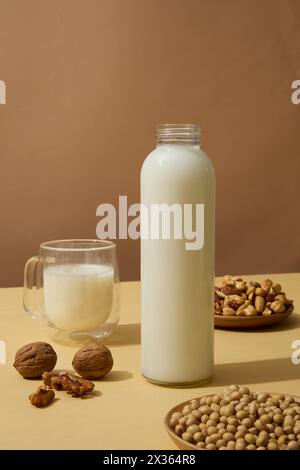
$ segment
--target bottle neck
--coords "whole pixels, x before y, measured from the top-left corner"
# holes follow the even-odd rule
[[[167,144],[200,145],[200,129],[198,125],[194,124],[158,124],[156,132],[156,139],[157,145]]]

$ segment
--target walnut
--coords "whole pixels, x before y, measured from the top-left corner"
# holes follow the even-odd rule
[[[96,343],[92,343],[85,346],[78,350],[73,359],[72,365],[75,371],[81,376],[85,378],[94,379],[98,379],[103,377],[112,369],[113,365],[113,360],[112,355],[110,351],[106,346],[100,345]]]
[[[47,389],[47,387],[40,386],[35,392],[28,397],[32,405],[33,405],[40,408],[48,406],[53,400],[55,396],[55,392],[52,390]]]
[[[240,293],[240,291],[235,287],[230,285],[230,286],[227,285],[223,287],[222,286],[221,291],[225,296],[230,295],[236,295]]]
[[[229,295],[225,297],[224,304],[225,307],[230,307],[236,310],[244,303],[244,298],[240,295]]]
[[[44,372],[42,376],[44,384],[45,385],[56,390],[61,390],[65,391],[75,397],[83,396],[92,392],[94,388],[93,382],[89,381],[70,373],[59,373],[59,374]]]
[[[57,356],[54,350],[50,344],[42,342],[36,342],[34,343],[30,343],[25,345],[18,350],[15,356],[14,366],[19,373],[25,378],[40,378],[45,371],[49,372],[53,370],[56,364],[57,360]]]
[[[275,293],[271,292],[268,292],[266,296],[266,302],[273,302],[275,299]]]

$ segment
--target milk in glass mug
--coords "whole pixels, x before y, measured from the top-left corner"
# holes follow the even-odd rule
[[[24,293],[23,302],[25,311],[33,318],[38,318],[53,340],[67,344],[85,343],[102,340],[110,335],[116,327],[119,319],[119,282],[116,249],[115,243],[108,241],[76,239],[45,242],[40,245],[39,255],[28,260],[25,267],[24,282]]]

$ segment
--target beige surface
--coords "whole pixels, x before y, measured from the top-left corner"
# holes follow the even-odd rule
[[[94,238],[98,219],[95,208],[102,203],[117,204],[119,195],[128,195],[129,204],[139,202],[139,171],[145,156],[154,148],[155,128],[158,123],[175,122],[198,122],[202,128],[202,142],[216,169],[217,183],[216,272],[220,274],[244,272],[295,272],[300,270],[299,236],[300,218],[293,215],[298,213],[300,160],[300,106],[291,103],[291,83],[300,78],[300,0],[0,0],[0,78],[7,84],[7,104],[0,107],[0,247],[1,258],[0,287],[21,286],[23,267],[27,258],[35,254],[41,241],[65,238]],[[118,248],[122,280],[139,280],[139,243],[131,240],[119,240]]]
[[[57,395],[60,399],[47,409],[36,409],[29,404],[27,397],[39,383],[22,379],[12,367],[13,357],[17,348],[28,342],[45,339],[39,330],[37,322],[26,317],[21,306],[21,289],[0,289],[0,339],[7,343],[7,365],[0,365],[0,448],[7,449],[23,448],[28,449],[58,448],[67,449],[171,449],[175,448],[163,427],[163,417],[169,409],[180,402],[202,394],[214,392],[231,383],[246,384],[262,390],[300,395],[300,366],[291,365],[291,342],[300,338],[300,315],[295,314],[283,324],[264,331],[250,332],[216,331],[215,340],[216,363],[214,380],[208,385],[193,389],[175,389],[159,387],[146,382],[140,375],[139,298],[139,283],[123,283],[122,288],[121,324],[115,334],[109,341],[115,361],[114,369],[104,381],[96,383],[96,390],[102,394],[86,400],[75,399],[61,393]],[[271,276],[282,284],[289,297],[295,299],[295,312],[299,312],[300,300],[299,288],[300,274],[284,274]],[[75,349],[53,344],[59,356],[57,367],[64,369],[70,366]],[[263,276],[254,276],[259,280]]]

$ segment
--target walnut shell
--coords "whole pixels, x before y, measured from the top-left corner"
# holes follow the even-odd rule
[[[56,364],[57,360],[57,356],[54,350],[50,344],[42,342],[37,342],[31,343],[25,345],[18,350],[15,356],[15,361],[13,365],[20,374],[25,378],[40,378],[45,371],[49,372],[53,370]]]
[[[111,352],[106,346],[100,345],[96,343],[92,343],[85,346],[78,350],[73,359],[72,364],[74,369],[81,377],[89,379],[98,379],[103,377],[112,369],[113,365],[113,360]]]

